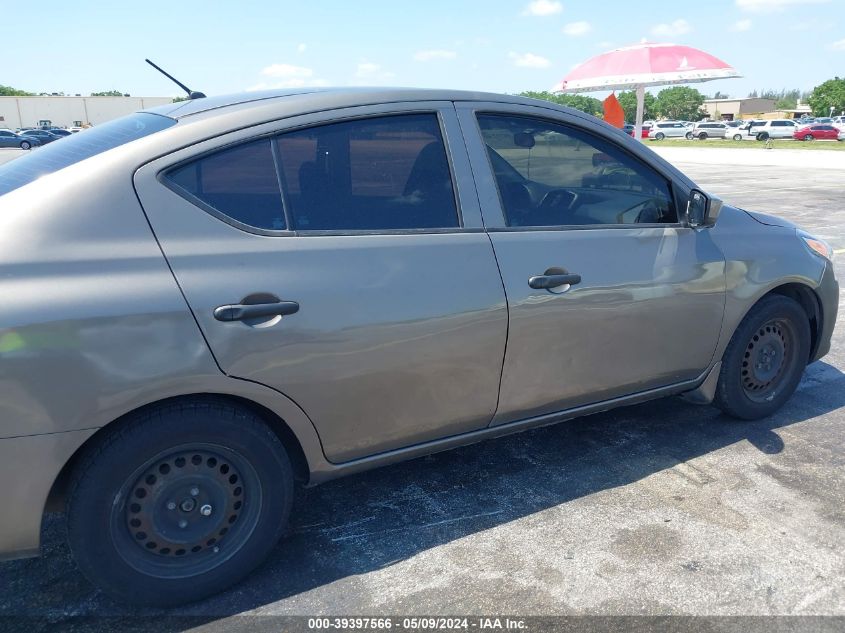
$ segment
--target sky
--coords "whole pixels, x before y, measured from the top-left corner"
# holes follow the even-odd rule
[[[377,85],[455,88],[511,93],[527,90],[549,90],[575,66],[600,52],[646,40],[684,44],[703,49],[737,68],[744,78],[710,82],[696,86],[708,95],[717,91],[741,98],[753,90],[791,88],[808,90],[837,74],[845,77],[845,0],[709,0],[703,3],[642,0],[636,3],[620,0],[413,0],[316,0],[293,2],[283,0],[107,2],[40,0],[36,15],[23,13],[9,22],[12,3],[3,10],[8,23],[30,31],[26,37],[4,37],[0,43],[0,83],[32,92],[88,93],[115,89],[137,96],[177,96],[182,91],[143,62],[147,56],[192,88],[210,95],[278,87]]]

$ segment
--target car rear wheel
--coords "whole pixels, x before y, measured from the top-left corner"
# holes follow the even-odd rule
[[[27,141],[22,141],[20,144],[20,148],[23,150],[28,150],[32,148],[31,143]]]
[[[665,134],[661,132],[659,132],[655,134],[655,139],[658,140],[662,140],[665,138]]]
[[[221,399],[203,398],[158,406],[125,421],[88,454],[75,474],[68,505],[68,541],[82,574],[109,595],[125,602],[158,606],[181,604],[207,597],[237,582],[260,564],[282,535],[290,510],[293,491],[293,477],[289,458],[277,437],[254,412]]]
[[[768,416],[778,410],[790,397],[798,385],[809,356],[810,330],[808,318],[801,306],[792,299],[776,294],[762,299],[745,317],[731,339],[723,357],[723,362],[714,403],[723,411],[736,418],[751,420]]]
[[[733,136],[733,140],[736,141],[741,141],[743,138],[741,134],[736,134]]]
[[[803,138],[804,141],[812,141],[814,140],[814,136],[811,134],[805,134]]]
[[[692,132],[687,132],[685,136],[687,140],[693,140],[694,136]]]

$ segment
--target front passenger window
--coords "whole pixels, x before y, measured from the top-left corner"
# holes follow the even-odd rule
[[[508,226],[517,227],[592,225],[662,224],[678,222],[668,183],[663,177],[610,142],[575,128],[544,120],[515,116],[482,114],[477,117],[486,144]]]

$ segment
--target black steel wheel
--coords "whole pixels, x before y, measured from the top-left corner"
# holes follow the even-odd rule
[[[68,503],[68,541],[82,573],[104,592],[122,601],[158,606],[167,606],[194,601],[219,592],[240,580],[263,561],[283,533],[290,510],[293,491],[293,477],[289,458],[278,438],[255,411],[219,398],[205,397],[182,401],[173,401],[142,411],[116,423],[117,427],[92,446],[73,476]]]
[[[200,574],[211,570],[240,549],[254,530],[261,510],[261,489],[254,469],[247,460],[227,447],[197,443],[182,445],[149,460],[137,470],[135,479],[129,478],[119,492],[112,512],[111,535],[117,550],[126,563],[142,573],[165,578]]]
[[[733,335],[725,351],[716,394],[715,404],[731,416],[743,419],[757,419],[772,414],[788,400],[796,388],[809,358],[810,338],[809,319],[801,306],[790,298],[779,295],[770,295],[762,299],[745,317]]]

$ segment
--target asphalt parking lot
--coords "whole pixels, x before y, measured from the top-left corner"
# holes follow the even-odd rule
[[[239,614],[536,614],[845,615],[845,313],[842,302],[831,355],[809,367],[797,393],[774,418],[751,423],[734,422],[712,409],[669,399],[625,408],[380,469],[298,492],[290,533],[260,570],[226,594],[168,613],[199,616],[222,630]],[[845,279],[845,197],[842,171],[790,166],[731,165],[705,151],[706,163],[678,159],[678,165],[706,189],[734,204],[787,217],[829,241],[840,252],[836,263],[839,280]],[[62,516],[53,515],[46,521],[43,558],[0,563],[0,615],[35,616],[30,630],[46,629],[66,616],[108,615],[101,628],[119,630],[136,615],[163,616],[164,612],[117,605],[92,588],[77,571],[64,544]]]

